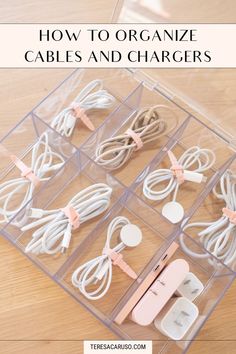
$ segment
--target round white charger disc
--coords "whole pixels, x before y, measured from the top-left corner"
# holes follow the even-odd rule
[[[169,203],[165,204],[162,210],[162,215],[166,218],[172,223],[175,224],[179,222],[183,219],[184,215],[184,210],[181,204],[177,202],[173,201],[171,202],[167,202]]]
[[[142,240],[142,233],[139,227],[133,224],[128,224],[123,227],[122,228],[120,232],[120,238],[123,243],[128,247],[135,247],[139,245]]]

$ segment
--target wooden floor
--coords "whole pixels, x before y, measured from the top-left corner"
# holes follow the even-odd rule
[[[0,354],[82,354],[82,339],[113,339],[116,337],[90,314],[80,306],[4,239],[0,239]],[[46,70],[2,70],[0,72],[0,132],[2,136],[59,82],[72,71],[68,70]],[[116,0],[67,0],[11,0],[9,1],[0,1],[0,22],[63,22],[96,21],[103,22],[108,21]],[[189,350],[189,354],[209,354],[213,352],[217,354],[231,354],[236,353],[236,283],[230,289],[201,331],[195,342]],[[217,1],[218,5],[226,4],[227,2]],[[219,5],[218,7],[219,14],[221,11]]]

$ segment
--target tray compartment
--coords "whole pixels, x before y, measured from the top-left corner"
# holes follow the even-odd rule
[[[87,85],[92,81],[97,80],[102,80],[103,88],[114,97],[114,104],[107,109],[95,110],[89,112],[88,115],[92,122],[95,128],[98,128],[114,110],[116,110],[118,106],[124,102],[126,98],[139,84],[134,80],[128,70],[118,69],[109,70],[107,69],[101,69],[98,71],[93,69],[89,70],[83,69],[77,69],[69,76],[34,109],[34,113],[50,125],[53,118],[57,116],[60,112],[71,104],[76,97],[84,88]],[[81,123],[79,120],[70,139],[71,142],[77,146],[80,146],[92,134],[90,130]],[[123,88],[120,90],[116,87],[120,85]]]
[[[231,171],[234,176],[236,172],[236,157],[234,157],[228,161],[230,163],[225,164],[224,168],[219,171],[214,183],[212,183],[205,198],[199,199],[198,207],[195,210],[191,215],[191,217],[186,220],[183,226],[184,230],[186,227],[185,233],[195,240],[199,245],[200,243],[205,250],[206,248],[204,243],[206,239],[207,241],[207,236],[202,239],[198,234],[200,232],[206,229],[207,225],[202,227],[198,227],[197,225],[190,227],[188,227],[189,224],[201,222],[206,223],[213,222],[219,220],[223,215],[223,209],[226,205],[225,201],[218,198],[213,194],[213,189],[216,188],[217,193],[220,193],[220,182],[223,177],[224,173],[227,173],[227,171]],[[236,262],[230,263],[224,259],[222,261],[236,273]],[[234,236],[234,230],[229,238],[229,242]],[[221,228],[221,231],[225,230],[226,226]],[[208,249],[210,253],[213,252]]]
[[[219,135],[197,119],[191,116],[190,115],[183,123],[173,136],[169,139],[167,143],[148,165],[146,166],[136,179],[131,187],[135,193],[154,209],[161,213],[163,206],[167,203],[173,200],[173,192],[168,195],[165,199],[157,201],[150,200],[143,194],[143,184],[146,177],[152,172],[159,169],[170,169],[171,165],[167,150],[171,150],[173,152],[177,159],[188,149],[194,146],[198,146],[202,148],[211,149],[215,154],[216,160],[213,166],[202,174],[208,179],[200,184],[186,181],[180,186],[177,195],[176,201],[180,203],[183,206],[185,213],[183,220],[191,215],[208,192],[217,181],[220,175],[225,171],[235,158],[235,153],[230,147],[227,142],[222,139]],[[169,181],[170,180],[161,183],[156,187],[152,189],[158,191],[166,187]]]
[[[189,264],[191,273],[192,272],[200,279],[204,286],[204,291],[193,301],[199,309],[199,317],[181,341],[171,341],[156,329],[153,324],[146,327],[140,326],[132,321],[128,318],[124,321],[122,325],[117,325],[114,321],[115,311],[111,317],[112,321],[110,327],[115,331],[119,330],[122,338],[129,338],[139,340],[150,340],[157,341],[157,353],[167,353],[171,353],[171,349],[175,349],[177,353],[185,351],[191,342],[196,336],[203,325],[222,298],[234,279],[235,279],[235,276],[231,270],[218,261],[213,257],[214,261],[214,265],[209,264],[207,260],[197,260],[190,258],[182,249],[180,244],[179,248],[171,259],[172,260],[179,258],[185,259]],[[187,236],[189,243],[193,243],[193,247],[200,252],[203,249],[193,240]],[[151,261],[145,269],[146,273],[154,267]],[[179,234],[175,238],[175,242],[179,243]],[[122,298],[121,301],[117,306],[118,309],[122,303]],[[131,295],[132,291],[128,294]]]
[[[107,230],[108,226],[113,219],[118,216],[123,216],[128,218],[130,222],[136,225],[141,229],[143,236],[141,244],[135,248],[129,249],[127,248],[121,252],[125,260],[136,273],[139,277],[145,267],[155,255],[159,248],[163,247],[169,239],[173,237],[173,226],[167,222],[157,213],[151,210],[139,199],[131,193],[127,192],[114,206],[109,212],[101,221],[97,226],[78,247],[71,257],[62,267],[56,275],[60,284],[64,287],[80,302],[88,306],[97,313],[99,310],[104,316],[109,316],[120,299],[136,281],[130,278],[117,267],[113,265],[113,273],[111,285],[107,293],[100,300],[89,300],[81,294],[79,290],[72,285],[71,280],[71,276],[75,269],[88,261],[101,255],[106,240]],[[119,233],[115,233],[112,239],[112,247],[118,243]]]
[[[0,226],[3,227],[17,214],[17,210],[20,211],[24,206],[35,194],[39,193],[44,186],[71,157],[76,151],[74,147],[65,140],[46,124],[33,114],[30,113],[1,139],[0,144],[0,171],[0,182],[1,186],[9,181],[17,179],[17,181],[6,189],[2,189],[1,199],[1,208],[3,208],[7,198],[14,189],[17,188],[13,196],[8,203],[7,209],[13,213],[7,219],[1,218],[1,222]],[[57,167],[49,172],[41,173],[44,180],[29,193],[26,199],[26,195],[28,184],[23,185],[19,180],[21,176],[21,172],[15,165],[12,160],[11,155],[13,155],[19,159],[29,167],[32,165],[33,150],[35,156],[34,161],[38,160],[40,155],[47,151],[50,149],[52,153],[57,155],[52,158],[51,165]],[[45,161],[44,165],[48,164],[49,160],[48,155],[45,154]],[[44,160],[41,157],[41,162]],[[15,209],[16,213],[13,212]],[[39,167],[41,163],[38,164]]]
[[[138,111],[144,108],[160,105],[159,114],[165,118],[169,125],[168,129],[164,135],[147,144],[141,149],[139,151],[135,151],[125,165],[115,170],[110,170],[119,180],[127,186],[130,186],[140,172],[154,157],[167,142],[169,138],[173,135],[176,129],[181,126],[182,122],[188,117],[188,113],[181,109],[155,90],[154,89],[150,91],[145,85],[141,83],[117,110],[113,112],[107,120],[105,124],[101,125],[88,139],[81,147],[81,150],[91,158],[96,159],[95,151],[98,145],[105,140],[125,132],[130,126]]]

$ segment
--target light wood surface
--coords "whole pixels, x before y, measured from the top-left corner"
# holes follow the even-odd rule
[[[114,335],[89,313],[71,298],[11,245],[1,237],[0,242],[0,354],[50,354],[82,354],[82,339],[116,339]],[[52,89],[72,71],[70,70],[31,70],[0,70],[0,132],[2,136],[38,103]],[[62,0],[40,0],[11,0],[0,3],[0,22],[54,22],[107,21],[114,7],[115,1],[107,0],[68,1]],[[231,354],[236,353],[236,300],[236,285],[234,284],[229,290],[219,305],[205,325],[189,350],[189,354],[208,354],[212,352],[219,354]]]

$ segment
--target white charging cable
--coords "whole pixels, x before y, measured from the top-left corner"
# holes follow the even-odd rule
[[[178,119],[175,113],[170,107],[163,105],[157,105],[153,107],[143,109],[137,113],[130,127],[124,133],[107,139],[100,143],[95,152],[95,161],[104,168],[111,170],[117,169],[123,166],[130,158],[134,151],[141,149],[146,144],[156,140],[165,134],[166,134],[176,126]],[[172,124],[170,124],[171,118],[166,118],[160,114],[161,110],[167,111],[174,118]]]
[[[129,220],[125,217],[119,216],[112,220],[108,227],[106,242],[103,251],[101,255],[87,262],[76,269],[72,275],[72,283],[88,300],[97,300],[102,298],[109,290],[112,280],[113,265],[117,265],[129,276],[134,279],[136,279],[137,275],[123,259],[121,252],[127,247],[135,247],[142,241],[142,234],[140,229],[135,225],[131,224]],[[115,247],[111,248],[111,244],[114,233],[120,229],[120,237],[121,241]]]
[[[15,165],[21,172],[21,177],[6,181],[0,185],[0,214],[2,217],[0,223],[4,223],[7,222],[20,211],[27,202],[31,200],[34,191],[38,184],[41,182],[49,180],[54,172],[62,167],[64,163],[64,160],[61,155],[52,150],[49,144],[48,134],[45,132],[40,137],[32,149],[31,162],[30,167],[28,167],[19,159],[16,156],[12,155],[10,157]],[[13,224],[20,227],[25,221],[25,216],[20,215],[14,219]]]
[[[182,220],[184,214],[184,210],[181,204],[176,202],[178,191],[181,183],[185,181],[189,181],[197,183],[205,182],[206,180],[203,173],[211,168],[215,164],[216,157],[213,151],[209,149],[201,148],[197,146],[193,146],[185,151],[177,161],[172,152],[168,151],[169,156],[173,166],[169,169],[164,168],[152,171],[145,179],[143,185],[143,193],[148,200],[159,201],[166,199],[173,191],[172,201],[165,204],[162,211],[163,215],[168,218],[171,222],[176,223]],[[163,182],[167,184],[162,189],[158,189],[158,187],[163,185]]]
[[[59,133],[64,136],[69,137],[71,136],[75,127],[77,119],[81,119],[81,120],[90,130],[94,130],[94,126],[86,114],[90,111],[95,110],[103,110],[112,107],[116,99],[103,88],[102,80],[93,80],[86,86],[83,89],[75,99],[73,103],[70,104],[70,106],[61,111],[51,122],[51,127],[55,129]]]
[[[235,176],[231,170],[227,170],[220,180],[218,185],[213,188],[213,193],[215,197],[225,203],[225,208],[222,209],[223,215],[217,220],[210,222],[196,222],[188,224],[184,228],[184,232],[190,228],[203,228],[203,231],[199,232],[198,234],[200,242],[208,252],[220,260],[226,265],[231,267],[234,269],[236,265],[236,174]],[[209,253],[199,253],[195,252],[186,245],[184,234],[182,234],[180,238],[180,242],[183,250],[192,257],[199,258],[209,258]],[[210,258],[208,262],[212,263],[213,262]]]
[[[71,199],[66,207],[62,209],[46,210],[34,208],[31,208],[31,213],[29,217],[39,219],[21,228],[22,231],[26,231],[38,227],[40,228],[33,232],[31,241],[28,244],[25,249],[26,253],[30,252],[36,254],[45,253],[50,254],[54,254],[60,251],[63,252],[69,247],[73,230],[78,229],[81,224],[91,219],[96,217],[105,211],[109,206],[112,192],[112,188],[103,183],[99,183],[90,186],[82,190]]]

